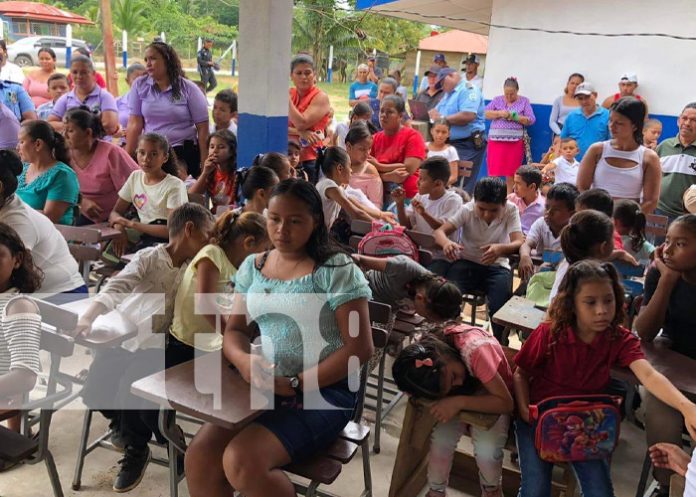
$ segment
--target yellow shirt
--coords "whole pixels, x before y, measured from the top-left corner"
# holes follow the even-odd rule
[[[213,298],[218,307],[223,307],[222,314],[229,314],[230,297],[234,288],[232,279],[236,272],[236,269],[219,246],[210,244],[203,248],[193,259],[186,270],[175,299],[174,317],[170,333],[180,341],[188,345],[204,351],[212,351],[220,349],[222,345],[222,330],[216,330],[204,316],[208,314],[215,314],[211,310],[213,300],[199,298],[195,299],[197,291],[197,264],[204,259],[210,260],[219,271],[217,290],[218,295]]]

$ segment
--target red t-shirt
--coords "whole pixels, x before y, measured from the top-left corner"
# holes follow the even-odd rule
[[[419,132],[409,127],[402,126],[396,134],[389,136],[383,131],[378,132],[374,136],[371,153],[381,164],[388,164],[403,163],[408,158],[415,157],[421,160],[425,159],[426,155],[426,148],[424,140]],[[419,175],[418,169],[416,172],[408,177],[402,184],[407,198],[413,198],[418,192],[417,184]]]
[[[216,168],[214,175],[209,182],[208,187],[208,193],[212,201],[214,207],[232,205],[236,200],[236,175],[230,176],[218,168]]]
[[[599,394],[606,391],[610,378],[610,371],[613,366],[628,367],[632,362],[644,358],[639,339],[622,326],[617,329],[618,337],[612,338],[609,330],[597,335],[593,343],[587,344],[578,339],[574,331],[570,328],[560,335],[554,345],[550,346],[553,341],[549,323],[543,323],[529,336],[514,359],[517,365],[530,375],[530,404],[535,404],[546,398],[562,395],[576,395]]]
[[[614,245],[614,249],[617,250],[622,250],[625,248],[624,247],[621,235],[617,232],[619,231],[614,230],[613,239]]]

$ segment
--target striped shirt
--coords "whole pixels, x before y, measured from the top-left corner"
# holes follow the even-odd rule
[[[686,213],[683,203],[684,192],[691,186],[696,184],[696,142],[684,146],[677,135],[677,137],[664,140],[657,148],[657,152],[660,158],[662,169],[662,178],[659,201],[657,208],[670,217],[677,217]]]
[[[41,319],[39,313],[20,313],[7,316],[5,311],[8,303],[19,294],[15,290],[0,294],[0,376],[17,369],[26,369],[38,374],[40,369],[39,354],[41,331]]]

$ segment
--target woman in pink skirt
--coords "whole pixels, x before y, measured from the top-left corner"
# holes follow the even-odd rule
[[[504,95],[497,96],[486,106],[485,117],[492,121],[489,132],[489,139],[487,155],[488,172],[490,176],[501,176],[505,177],[508,193],[512,193],[514,172],[522,165],[525,153],[523,136],[525,127],[535,124],[535,117],[528,98],[518,95],[519,86],[516,78],[510,77],[504,82]]]

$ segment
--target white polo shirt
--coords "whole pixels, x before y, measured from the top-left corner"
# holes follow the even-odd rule
[[[546,250],[559,251],[561,250],[560,237],[555,237],[548,226],[548,225],[543,217],[536,220],[532,225],[526,237],[526,241],[529,246],[536,249],[537,254],[541,254]]]
[[[488,224],[476,214],[474,199],[461,208],[457,214],[446,220],[457,228],[461,228],[460,241],[462,248],[457,258],[468,260],[480,264],[483,252],[481,246],[497,243],[510,243],[510,234],[517,232],[522,233],[519,211],[515,205],[510,202],[506,202],[505,207],[499,218]],[[508,257],[500,257],[493,264],[510,269]]]

